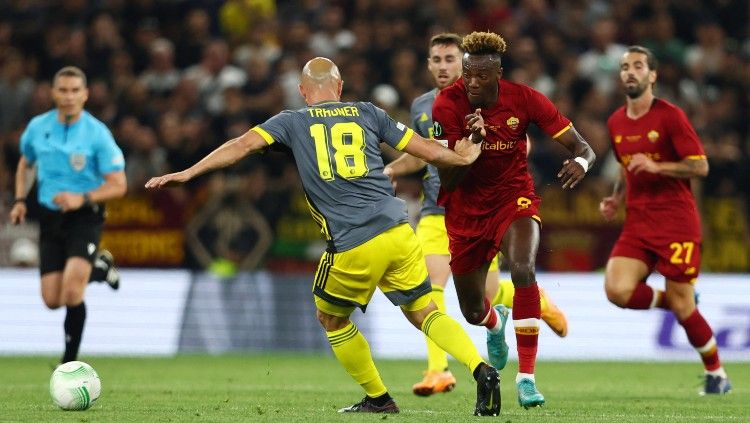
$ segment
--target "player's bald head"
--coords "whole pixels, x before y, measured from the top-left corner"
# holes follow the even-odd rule
[[[317,57],[307,62],[303,68],[302,73],[300,87],[300,93],[308,104],[312,104],[321,101],[338,101],[341,94],[342,82],[339,70],[335,63],[329,59],[322,57]]]
[[[314,84],[320,86],[332,83],[338,83],[341,79],[338,68],[334,62],[329,59],[322,57],[316,57],[307,62],[303,68],[302,73],[302,83],[306,85],[309,84]]]

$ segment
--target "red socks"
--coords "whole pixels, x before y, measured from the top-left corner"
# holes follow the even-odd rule
[[[699,353],[707,371],[714,371],[721,367],[716,340],[713,335],[712,329],[696,308],[693,313],[686,319],[680,323],[683,327],[690,343]]]
[[[512,314],[516,336],[519,364],[519,373],[533,374],[534,370],[538,346],[538,338],[541,312],[540,307],[540,296],[538,287],[536,283],[527,287],[516,287],[513,302]]]

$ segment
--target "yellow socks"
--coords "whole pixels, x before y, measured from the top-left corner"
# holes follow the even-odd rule
[[[497,293],[491,302],[493,306],[497,305],[502,304],[508,308],[512,308],[513,304],[513,299],[515,291],[514,285],[511,280],[498,280],[499,287]]]
[[[362,386],[368,396],[374,398],[384,394],[387,390],[375,366],[368,343],[364,336],[360,333],[354,324],[351,322],[347,326],[342,329],[326,333],[334,354],[338,360],[355,381]]]
[[[427,346],[428,362],[428,371],[444,371],[448,366],[447,356],[446,352],[442,349],[426,335],[425,336]],[[445,313],[446,308],[445,303],[444,288],[438,285],[432,285],[431,299],[435,302],[439,311]]]
[[[477,349],[461,325],[454,319],[439,310],[435,310],[424,319],[421,330],[444,351],[451,355],[457,360],[465,365],[472,371],[483,361]]]

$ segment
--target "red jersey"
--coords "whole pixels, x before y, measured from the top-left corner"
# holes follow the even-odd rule
[[[625,106],[621,107],[612,114],[607,123],[614,152],[618,161],[626,167],[635,153],[643,153],[656,162],[676,162],[688,158],[705,159],[705,152],[695,131],[680,108],[664,100],[655,99],[649,111],[643,116],[637,119],[627,118]],[[643,171],[637,174],[626,172],[627,191],[626,196],[626,219],[623,232],[632,232],[641,235],[672,237],[680,241],[684,236],[700,239],[700,221],[695,202],[690,186],[690,180],[686,179],[654,174]]]
[[[482,146],[483,151],[453,192],[441,190],[438,203],[446,208],[446,225],[451,230],[451,222],[459,217],[464,227],[455,229],[469,235],[487,231],[485,219],[490,218],[510,202],[516,203],[520,195],[532,200],[538,201],[527,165],[527,130],[531,122],[553,138],[559,136],[572,126],[570,120],[560,114],[552,102],[539,92],[527,86],[499,79],[499,91],[497,103],[481,111],[487,133]],[[447,140],[452,150],[456,141],[471,134],[465,120],[465,116],[474,112],[466,93],[463,79],[459,79],[455,84],[440,91],[433,105],[434,137]],[[477,223],[473,229],[465,227],[467,219]]]

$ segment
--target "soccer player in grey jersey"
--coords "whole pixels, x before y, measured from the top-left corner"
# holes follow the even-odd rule
[[[387,176],[383,174],[380,141],[439,166],[468,166],[478,157],[481,147],[465,138],[458,143],[454,152],[420,136],[404,125],[393,121],[385,112],[369,103],[361,102],[344,103],[339,101],[343,82],[334,63],[326,58],[314,58],[303,69],[300,92],[309,106],[296,111],[284,111],[236,138],[228,141],[193,166],[183,171],[153,178],[147,182],[146,188],[157,188],[185,182],[205,172],[227,166],[277,141],[290,147],[297,163],[312,215],[328,242],[328,248],[320,260],[313,287],[318,318],[325,330],[335,356],[366,393],[364,400],[338,411],[352,412],[396,413],[400,410],[387,390],[374,364],[367,341],[348,317],[357,308],[365,309],[377,286],[393,304],[400,306],[408,320],[442,348],[468,367],[477,381],[477,400],[474,412],[478,415],[498,415],[500,406],[499,375],[496,369],[486,364],[460,324],[439,310],[430,298],[430,283],[419,242],[408,224],[405,204],[395,197]],[[467,122],[474,132],[484,135],[483,121],[478,117]]]

